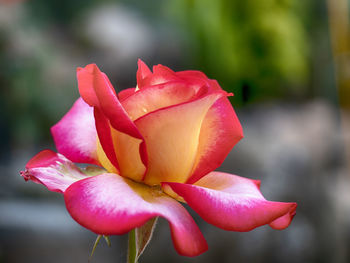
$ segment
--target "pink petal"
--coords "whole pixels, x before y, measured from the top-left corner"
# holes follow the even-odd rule
[[[176,201],[163,193],[158,189],[149,187],[143,184],[139,184],[115,174],[102,174],[88,179],[76,182],[69,187],[64,194],[67,209],[71,215],[78,223],[96,233],[106,235],[124,234],[136,227],[139,227],[152,218],[158,216],[166,218],[169,222],[172,237],[176,250],[182,255],[191,256],[195,256],[200,254],[207,250],[207,244],[198,227],[185,208]]]
[[[35,156],[27,163],[25,171],[21,173],[25,180],[31,180],[37,183],[40,183],[46,186],[49,190],[62,193],[73,183],[79,180],[87,178],[87,176],[76,166],[69,160],[62,155],[54,152],[50,150],[44,150]]]
[[[119,168],[119,163],[118,163],[113,144],[111,129],[110,123],[106,116],[102,112],[99,108],[95,107],[94,110],[95,121],[95,125],[97,130],[99,142],[102,148],[103,149],[97,148],[97,153],[99,161],[103,167],[104,167],[110,172],[116,172]],[[97,142],[96,143],[98,146]]]
[[[145,78],[152,74],[151,70],[148,67],[141,59],[138,59],[138,68],[136,76],[137,78],[137,84],[139,89],[143,88],[144,85],[143,82]]]
[[[205,86],[214,91],[217,90],[222,90],[220,86],[212,85],[212,80],[208,79],[206,75],[203,72],[191,70],[186,70],[188,71],[184,71],[176,72],[176,76],[182,80],[188,82],[190,86],[199,88],[203,86]]]
[[[181,79],[177,77],[175,72],[170,69],[169,68],[162,65],[155,65],[157,66],[153,66],[153,73],[148,75],[142,81],[138,86],[141,90],[142,89],[147,86],[150,86],[162,84],[172,81],[177,81],[181,80]]]
[[[166,81],[172,80],[174,75],[176,75],[176,73],[172,70],[164,65],[158,64],[153,66],[153,74],[156,75],[162,76],[162,77],[164,80],[165,81],[161,83],[164,83]]]
[[[93,64],[89,64],[84,68],[79,67],[76,72],[77,76],[79,92],[84,101],[91,106],[99,106],[99,100],[97,97],[94,87],[94,80],[93,69],[94,65]]]
[[[174,192],[183,197],[190,207],[194,209],[201,217],[209,223],[226,230],[237,231],[249,231],[257,227],[267,224],[276,229],[283,229],[289,226],[294,215],[297,205],[296,203],[287,203],[267,201],[262,195],[259,189],[259,182],[254,180],[249,179],[230,174],[218,172],[213,172],[201,178],[195,185],[176,183],[163,183],[170,186]]]
[[[202,87],[205,86],[209,88],[211,85],[211,80],[208,79],[205,74],[199,71],[185,71],[175,72],[165,66],[161,65],[157,65],[153,67],[153,73],[147,75],[138,86],[141,89],[151,86],[169,83],[170,82],[176,82],[181,83],[186,86],[197,91]]]
[[[202,72],[200,71],[190,70],[186,70],[188,71],[184,71],[176,72],[176,76],[180,78],[184,81],[185,81],[189,82],[191,86],[196,87],[200,87],[204,86],[208,87],[210,91],[215,91],[222,90],[222,89],[216,80],[210,79]],[[228,95],[233,95],[231,94],[230,94]]]
[[[193,173],[187,182],[191,184],[195,182],[205,175],[219,167],[222,163],[235,144],[243,137],[243,133],[241,125],[229,101],[225,96],[215,102],[213,106],[209,110],[202,124],[197,155]]]
[[[147,159],[143,161],[140,149],[140,145],[142,142],[142,140],[132,137],[124,133],[112,129],[112,133],[113,145],[118,162],[119,167],[119,174],[125,177],[127,177],[136,181],[141,181],[144,176],[146,169]]]
[[[154,185],[164,181],[183,182],[187,181],[191,173],[196,157],[198,147],[200,131],[202,122],[205,117],[207,112],[214,102],[224,95],[224,93],[211,93],[195,100],[155,111],[140,118],[135,121],[138,128],[144,136],[148,157],[148,169],[144,180],[146,184]]]
[[[98,164],[96,149],[97,134],[95,126],[95,122],[93,113],[93,109],[80,98],[74,103],[74,104],[67,114],[55,125],[51,129],[52,134],[58,151],[72,161],[79,163],[85,163]]]
[[[83,68],[79,68],[77,71],[78,84],[80,93],[83,99],[91,106],[100,108],[103,113],[109,120],[112,126],[117,130],[139,139],[142,139],[142,137],[135,125],[131,120],[126,112],[120,103],[114,90],[107,76],[99,70],[99,68],[95,64],[91,64]]]
[[[208,80],[208,78],[203,72],[195,70],[185,70],[187,71],[182,71],[176,72],[176,74],[177,76],[182,78],[183,79],[199,79]]]
[[[154,111],[159,109],[182,103],[189,101],[194,98],[197,91],[187,86],[185,82],[173,81],[168,83],[151,86],[146,87],[123,100],[122,103],[123,106],[132,120],[135,120],[146,114]]]
[[[121,102],[125,99],[132,95],[136,92],[135,89],[136,88],[130,88],[122,90],[118,93],[118,98]]]
[[[146,114],[162,108],[186,102],[195,97],[195,90],[190,88],[181,82],[169,82],[169,83],[146,87],[129,96],[121,102],[123,106],[132,120],[137,119]],[[142,155],[140,155],[140,145],[143,141],[113,129],[112,134],[115,150],[119,165],[120,174],[137,181],[141,181],[145,173],[145,165],[148,161],[142,160]],[[144,156],[148,156],[145,153]]]

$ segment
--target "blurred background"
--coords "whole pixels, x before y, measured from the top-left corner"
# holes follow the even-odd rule
[[[118,91],[136,85],[137,58],[141,58],[150,66],[160,63],[176,70],[197,69],[218,80],[222,88],[235,94],[231,99],[245,132],[245,138],[235,147],[219,170],[262,180],[262,191],[267,199],[298,202],[297,214],[288,230],[278,231],[265,226],[246,233],[227,232],[209,225],[193,213],[209,245],[209,251],[196,258],[181,257],[174,250],[166,220],[160,219],[152,241],[139,261],[147,262],[350,262],[350,195],[349,154],[350,60],[348,0],[245,0],[171,0],[167,1],[105,0],[0,0],[0,252],[0,262],[86,262],[96,237],[71,219],[65,208],[62,196],[46,190],[43,186],[24,182],[19,173],[31,157],[44,148],[55,149],[49,130],[68,110],[79,95],[75,75],[75,68],[94,62],[107,74]],[[112,249],[101,242],[91,262],[125,262],[127,241],[127,236],[112,236]]]

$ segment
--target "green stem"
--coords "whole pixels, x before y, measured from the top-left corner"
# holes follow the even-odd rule
[[[128,255],[127,262],[130,263],[137,263],[137,253],[136,236],[136,230],[134,229],[129,232],[128,241]]]

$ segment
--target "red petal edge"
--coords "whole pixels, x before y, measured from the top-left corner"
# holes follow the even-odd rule
[[[102,112],[99,108],[96,107],[94,108],[95,124],[99,140],[103,150],[111,163],[117,170],[119,170],[119,166],[114,148],[113,143],[111,132],[111,128],[110,123],[108,119]]]
[[[58,151],[73,162],[82,163],[87,163],[99,165],[96,149],[97,145],[97,135],[93,111],[93,108],[84,102],[82,98],[79,98],[65,116],[55,125],[51,129],[52,134]]]
[[[44,150],[40,152],[29,161],[26,166],[26,170],[20,173],[22,177],[26,180],[31,180],[37,183],[42,184],[48,188],[51,191],[62,193],[73,183],[79,180],[87,178],[87,176],[76,166],[69,160],[62,155],[54,152],[50,150]]]
[[[135,88],[129,88],[127,89],[121,90],[118,94],[118,98],[121,102],[122,101],[132,95],[135,94]]]
[[[254,180],[249,179],[230,174],[216,172],[212,172],[202,178],[193,185],[187,184],[165,182],[163,185],[169,185],[174,192],[183,197],[190,207],[194,209],[203,219],[209,223],[226,230],[235,231],[249,231],[257,227],[268,224],[275,229],[283,229],[288,227],[294,217],[297,205],[296,203],[288,203],[267,201],[262,195],[259,189],[259,182]]]
[[[142,139],[142,136],[139,132],[135,125],[130,118],[118,99],[114,89],[111,84],[107,76],[102,72],[99,69],[96,64],[90,64],[83,68],[79,68],[77,71],[78,84],[80,93],[83,99],[91,106],[98,107],[109,120],[112,126],[117,130],[125,133],[135,138]]]
[[[223,97],[216,101],[209,110],[202,124],[201,133],[199,139],[199,144],[197,156],[197,163],[191,176],[186,183],[192,184],[197,181],[202,177],[219,167],[237,142],[238,143],[243,137],[243,131],[241,125],[231,104],[227,98]]]
[[[136,138],[143,140],[142,136],[132,120],[130,118],[118,99],[117,95],[108,78],[95,64],[90,64],[83,68],[77,68],[77,74],[79,91],[85,102],[94,107],[96,111],[94,111],[97,130],[101,144],[107,156],[112,164],[118,169],[118,165],[115,156],[114,148],[111,150],[112,143],[110,133],[107,126],[111,125],[115,129]],[[147,158],[142,158],[142,160],[147,160]]]
[[[187,256],[197,256],[207,250],[207,244],[198,227],[192,218],[181,204],[163,193],[159,190],[132,181],[115,174],[103,174],[79,181],[73,184],[65,191],[64,196],[67,209],[71,215],[78,223],[96,233],[106,235],[124,234],[136,227],[139,227],[152,218],[158,216],[164,217],[168,220],[174,245],[179,254]]]
[[[152,75],[152,73],[151,71],[145,63],[140,59],[138,59],[138,68],[136,76],[137,80],[137,84],[139,89],[142,89],[144,85],[143,82],[144,79],[150,75]]]

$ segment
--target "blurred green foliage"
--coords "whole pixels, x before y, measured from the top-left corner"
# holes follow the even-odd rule
[[[302,18],[303,9],[307,7],[307,1],[279,0],[269,0],[265,1],[255,0],[238,1],[224,0],[213,1],[209,0],[181,0],[172,2],[172,11],[177,13],[173,15],[181,22],[188,27],[193,49],[198,66],[213,77],[219,79],[220,83],[233,91],[244,101],[254,101],[273,97],[276,98],[288,95],[297,96],[304,95],[309,73],[309,45],[308,38]]]
[[[98,2],[97,0],[76,0],[72,1],[68,0],[52,0],[48,1],[44,0],[34,0],[30,1],[27,1],[26,4],[32,15],[33,20],[39,23],[39,24],[43,22],[56,24],[59,23],[68,26],[75,18],[79,14],[87,9],[91,8],[94,4]]]
[[[144,20],[153,30],[155,43],[163,37],[162,30],[179,38],[180,55],[175,62],[156,54],[149,56],[148,64],[159,63],[183,70],[192,68],[204,71],[211,78],[217,79],[224,89],[233,92],[235,105],[273,99],[306,99],[322,94],[328,98],[332,97],[334,86],[329,51],[329,44],[325,0],[300,1],[296,0],[215,0],[174,0],[166,1],[152,0],[145,2],[133,0],[84,0],[71,1],[67,0],[31,0],[13,7],[14,14],[9,14],[6,23],[0,22],[0,101],[2,148],[6,148],[5,144],[14,143],[20,145],[24,143],[35,144],[50,137],[49,127],[59,120],[78,96],[74,69],[99,55],[86,37],[79,35],[88,21],[87,12],[92,12],[103,4],[123,5],[141,15]]]

